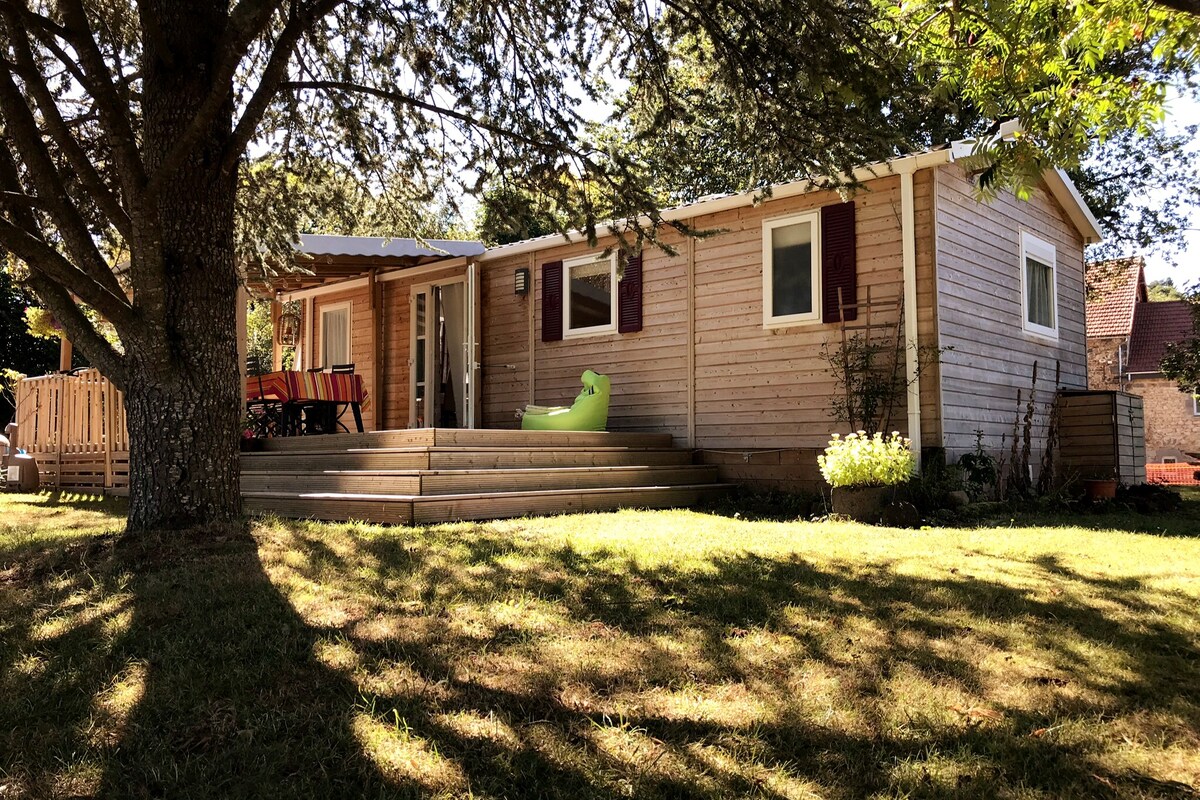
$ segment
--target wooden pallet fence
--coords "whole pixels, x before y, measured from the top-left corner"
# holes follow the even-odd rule
[[[74,489],[92,491],[119,491],[128,487],[128,434],[123,396],[97,369],[22,379],[17,385],[16,400],[17,446],[34,456],[38,462],[43,486],[56,489]]]
[[[1142,398],[1127,393],[1110,391],[1064,391],[1059,393],[1060,413],[1060,468],[1063,479],[1116,478],[1123,484],[1144,483],[1146,476]]]

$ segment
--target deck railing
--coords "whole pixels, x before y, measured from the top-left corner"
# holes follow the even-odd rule
[[[123,396],[98,370],[88,369],[75,372],[23,379],[17,385],[16,400],[17,446],[32,454],[38,462],[43,486],[59,489],[120,490],[128,486],[128,435]]]

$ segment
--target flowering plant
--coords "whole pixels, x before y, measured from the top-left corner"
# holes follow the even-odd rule
[[[870,436],[864,430],[842,437],[835,433],[822,455],[818,456],[818,463],[823,477],[833,487],[891,486],[905,482],[912,477],[915,471],[915,456],[911,449],[911,442],[894,431],[886,440],[880,432]]]

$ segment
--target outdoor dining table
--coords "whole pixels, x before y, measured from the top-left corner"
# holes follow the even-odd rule
[[[298,419],[301,410],[314,408],[319,409],[332,417],[338,406],[348,405],[352,411],[358,433],[363,432],[362,409],[369,401],[361,375],[347,373],[285,371],[272,372],[247,378],[247,403],[266,401],[280,402],[286,414]]]

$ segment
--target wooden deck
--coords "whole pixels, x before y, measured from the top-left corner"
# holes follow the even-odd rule
[[[246,511],[291,517],[341,521],[352,519],[391,524],[413,524],[607,510],[624,507],[659,508],[687,506],[728,491],[728,485],[717,483],[717,467],[694,464],[692,451],[672,448],[670,434],[487,430],[419,429],[332,436],[266,440],[262,452],[242,453],[242,493]]]

